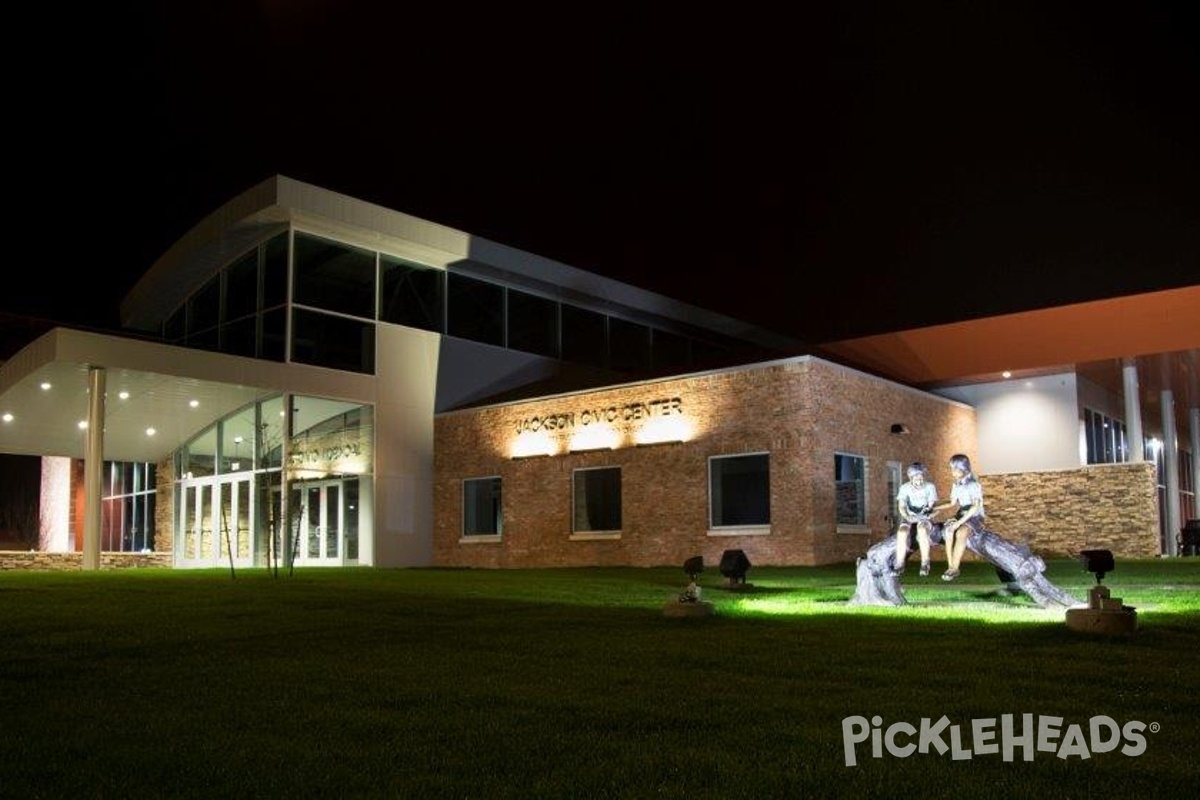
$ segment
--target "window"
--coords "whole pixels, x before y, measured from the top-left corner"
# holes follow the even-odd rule
[[[499,346],[504,346],[504,287],[456,274],[447,274],[448,307],[447,334],[456,337]]]
[[[307,235],[296,233],[294,239],[293,266],[293,299],[296,303],[364,318],[375,319],[375,253]]]
[[[138,552],[154,550],[155,542],[156,470],[155,464],[105,461],[103,469],[105,474],[102,486],[100,539],[102,551]]]
[[[381,256],[381,276],[382,286],[380,320],[438,333],[442,330],[444,272],[433,268],[419,266],[387,256]]]
[[[1178,457],[1179,485],[1181,520],[1185,521],[1196,518],[1195,485],[1195,479],[1191,454],[1188,450],[1181,447],[1178,450]]]
[[[651,331],[647,326],[610,316],[609,323],[609,366],[614,369],[636,372],[649,370],[651,363]]]
[[[262,246],[263,256],[262,309],[270,309],[282,305],[286,302],[288,262],[288,234],[284,232],[274,237]]]
[[[501,477],[489,477],[487,478],[469,479],[463,480],[463,536],[499,536],[502,532]]]
[[[255,313],[259,308],[258,248],[255,248],[226,268],[222,321],[227,322],[241,319]]]
[[[770,524],[770,485],[769,454],[762,453],[731,456],[711,457],[709,463],[710,528],[739,526],[764,526]]]
[[[195,294],[188,300],[187,325],[188,346],[201,349],[217,350],[218,340],[217,327],[219,320],[221,293],[220,274],[212,278]]]
[[[558,356],[558,305],[554,301],[515,290],[508,289],[507,323],[508,327],[508,347],[514,349],[550,357]]]
[[[864,457],[854,455],[835,453],[835,517],[837,525],[866,526],[866,509],[865,505],[866,491],[865,481],[866,461]]]
[[[616,467],[603,468],[576,469],[573,474],[573,529],[575,533],[618,532],[622,528],[621,505],[621,470]]]
[[[299,309],[293,311],[292,361],[343,370],[372,374],[375,368],[374,327],[372,323]]]
[[[561,308],[562,346],[561,356],[564,360],[602,367],[605,365],[605,354],[607,334],[606,317],[601,314],[569,305],[563,304]]]
[[[1084,409],[1084,424],[1088,464],[1119,463],[1127,461],[1128,457],[1125,423],[1090,409]]]

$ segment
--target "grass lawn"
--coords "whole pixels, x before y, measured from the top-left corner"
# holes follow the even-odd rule
[[[728,592],[714,567],[699,578],[713,617],[688,619],[664,615],[687,581],[681,569],[447,570],[303,569],[290,576],[259,570],[35,573],[0,572],[0,798],[28,797],[827,798],[1132,798],[1190,796],[1200,776],[1195,764],[1200,743],[1200,558],[1119,562],[1103,582],[1138,613],[1139,630],[1131,637],[1086,636],[1066,629],[1062,612],[1042,611],[1025,597],[1004,597],[990,565],[969,562],[957,583],[906,575],[907,607],[853,608],[854,565],[813,568],[751,568],[749,592]],[[948,718],[926,753],[872,756],[871,727],[934,724]],[[1003,716],[1014,714],[1019,735],[1025,715],[1048,730],[1045,750],[1017,745],[1014,758],[975,750],[974,725],[1000,746]],[[1049,561],[1047,577],[1083,599],[1094,580],[1075,560]],[[842,725],[865,734],[849,767]],[[1110,730],[1095,716],[1125,728],[1109,751]],[[897,747],[919,740],[898,727]]]

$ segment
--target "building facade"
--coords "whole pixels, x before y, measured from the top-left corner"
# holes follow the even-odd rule
[[[942,498],[949,497],[948,458],[959,451],[977,459],[977,418],[973,407],[810,356],[731,369],[439,414],[435,428],[435,565],[482,568],[681,564],[694,554],[718,564],[725,549],[742,549],[754,565],[818,565],[852,561],[894,530],[894,498],[908,462],[925,461]],[[1147,463],[984,478],[989,527],[1046,555],[1072,555],[1088,547],[1107,547],[1126,557],[1158,554],[1153,469]]]
[[[1040,352],[1034,344],[1068,339],[1039,336],[1035,319],[996,329],[992,320],[841,343],[818,357],[803,343],[619,282],[279,175],[230,200],[183,237],[140,279],[121,308],[122,332],[49,329],[0,365],[0,452],[42,458],[39,546],[31,553],[4,553],[3,565],[43,564],[56,552],[67,565],[166,564],[179,568],[271,566],[455,566],[504,567],[674,564],[697,553],[715,561],[725,549],[743,549],[756,564],[824,564],[852,560],[893,529],[891,501],[908,461],[925,461],[944,496],[950,491],[943,465],[953,452],[970,454],[988,494],[988,519],[997,532],[1051,555],[1104,546],[1124,556],[1175,555],[1175,523],[1196,515],[1194,480],[1200,449],[1200,409],[1195,384],[1200,287],[1171,293],[1140,320],[1140,335],[1116,336],[1112,319],[1129,319],[1124,307],[1068,310],[1075,331],[1083,318],[1099,320],[1096,333],[1071,351]],[[1133,357],[1179,366],[1185,377],[1174,384],[1187,411],[1176,416],[1170,391],[1138,394],[1136,364],[1124,367],[1125,387],[1076,363],[1083,358]],[[1025,362],[1018,379],[991,379],[978,363],[958,363],[978,353]]]

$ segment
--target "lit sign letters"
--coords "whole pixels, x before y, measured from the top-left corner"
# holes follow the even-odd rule
[[[672,397],[652,401],[609,406],[526,417],[518,420],[515,426],[516,433],[563,430],[599,423],[615,424],[636,422],[666,416],[683,414],[682,401],[680,397]]]

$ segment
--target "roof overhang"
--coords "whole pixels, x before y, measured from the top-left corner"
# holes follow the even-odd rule
[[[1171,361],[1168,372],[1177,372],[1181,381],[1169,385],[1188,408],[1200,404],[1195,372],[1200,341],[1200,286],[1181,288],[845,340],[821,345],[820,353],[923,389],[1001,380],[1004,372],[1019,376],[1078,370],[1086,365],[1126,361],[1149,367],[1146,373],[1161,372],[1163,359]]]
[[[0,453],[84,458],[87,433],[79,424],[88,418],[91,368],[104,368],[105,386],[103,458],[110,461],[157,462],[220,419],[253,402],[280,394],[284,389],[329,396],[330,370],[304,365],[289,365],[190,349],[130,338],[57,328],[43,335],[0,366],[0,414],[12,413],[12,421],[0,422]],[[338,374],[338,385],[349,399],[374,402],[374,376]]]

